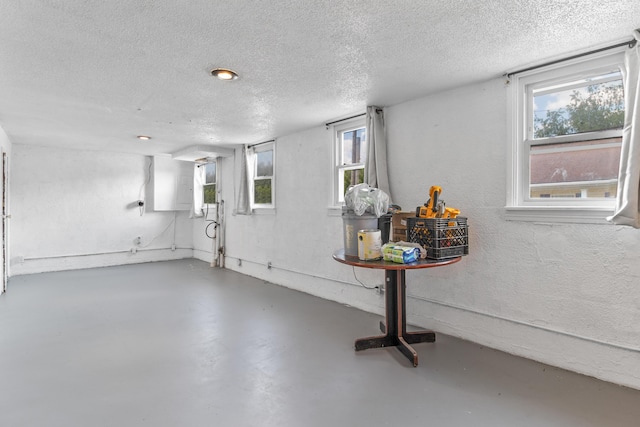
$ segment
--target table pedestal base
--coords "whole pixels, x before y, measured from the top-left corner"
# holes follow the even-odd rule
[[[406,332],[406,311],[405,295],[406,287],[404,270],[385,270],[385,276],[386,282],[385,286],[386,304],[386,325],[381,321],[380,328],[385,335],[362,338],[355,341],[355,350],[359,351],[368,349],[394,346],[412,362],[414,367],[418,365],[418,356],[416,351],[412,348],[410,344],[425,342],[435,342],[436,338],[433,331]]]

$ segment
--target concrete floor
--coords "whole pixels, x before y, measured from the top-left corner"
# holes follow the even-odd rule
[[[209,268],[207,263],[195,260],[176,261],[13,277],[8,292],[0,297],[0,426],[75,427],[122,426],[280,426],[521,426],[638,426],[640,418],[640,391],[632,390],[509,355],[440,334],[435,344],[415,344],[421,363],[416,369],[394,348],[353,352],[353,339],[377,333],[380,317],[228,271]]]

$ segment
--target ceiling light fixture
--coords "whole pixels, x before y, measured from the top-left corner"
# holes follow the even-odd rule
[[[211,75],[221,80],[227,80],[225,81],[235,80],[239,77],[237,73],[231,70],[223,68],[216,68],[212,70],[211,71]]]
[[[138,135],[137,138],[141,140],[150,140],[151,138],[150,136],[142,135]]]

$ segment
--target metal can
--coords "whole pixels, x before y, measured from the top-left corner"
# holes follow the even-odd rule
[[[377,229],[358,230],[358,258],[363,261],[370,260],[377,260],[382,258],[381,245],[382,247],[381,238],[381,231]]]

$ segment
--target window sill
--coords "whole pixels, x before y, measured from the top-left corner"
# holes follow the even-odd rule
[[[540,223],[572,223],[595,224],[612,224],[606,220],[606,217],[613,215],[613,209],[605,207],[593,207],[589,208],[581,207],[548,207],[536,206],[518,207],[508,206],[504,208],[506,210],[505,219],[511,221],[539,222]]]
[[[276,208],[274,207],[254,207],[252,210],[252,214],[259,215],[275,215],[276,213]]]
[[[342,206],[329,206],[328,209],[328,216],[342,216]]]

